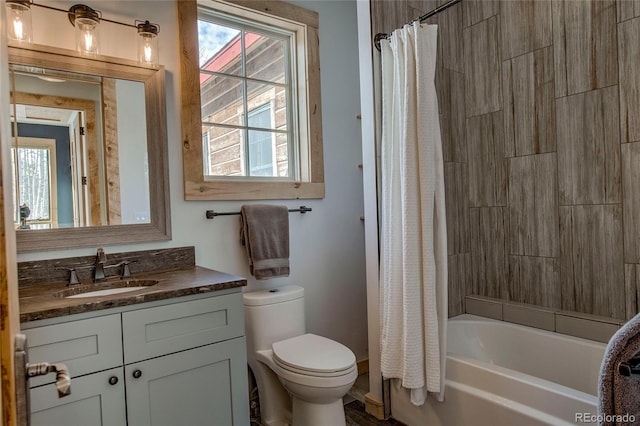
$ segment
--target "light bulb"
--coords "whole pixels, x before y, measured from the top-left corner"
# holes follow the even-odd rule
[[[89,32],[85,32],[84,35],[84,47],[83,45],[84,50],[88,52],[92,52],[94,50],[93,39],[93,35]]]
[[[23,24],[22,20],[18,17],[16,17],[13,22],[14,32],[16,39],[21,40],[23,40],[24,37]]]
[[[144,47],[144,62],[149,63],[151,63],[152,59],[152,54],[153,52],[151,47],[147,45],[145,46]]]

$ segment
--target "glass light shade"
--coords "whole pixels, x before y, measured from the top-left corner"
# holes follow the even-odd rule
[[[75,22],[76,45],[79,52],[85,54],[97,54],[99,51],[99,43],[97,27],[98,27],[98,22],[88,18],[77,18]]]
[[[81,54],[92,55],[99,53],[99,47],[98,26],[101,17],[101,13],[85,5],[77,4],[70,8],[69,13],[69,18],[75,28],[76,48]]]
[[[8,38],[11,40],[30,43],[32,36],[31,11],[29,1],[6,1],[7,13],[6,12],[7,30]]]
[[[159,65],[158,56],[158,38],[156,34],[143,33],[139,33],[138,44],[138,53],[139,61],[145,64],[150,65]]]
[[[159,64],[158,55],[159,50],[158,43],[158,38],[159,26],[148,21],[136,21],[136,25],[138,30],[138,39],[137,43],[138,49],[138,58],[140,62],[146,65],[156,66]]]

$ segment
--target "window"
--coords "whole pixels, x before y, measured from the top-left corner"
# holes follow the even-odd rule
[[[241,2],[242,6],[215,0],[178,2],[182,58],[182,108],[185,199],[258,199],[323,198],[324,194],[317,18],[314,12],[281,1]],[[189,143],[198,140],[198,145]]]
[[[291,113],[291,99],[295,98],[296,75],[292,70],[292,50],[295,33],[228,17],[202,7],[198,12],[198,37],[200,77],[200,90],[203,130],[210,138],[208,151],[203,159],[205,176],[237,176],[294,177],[298,175],[296,161],[289,161],[291,149],[297,142],[297,134],[293,131],[297,126]],[[272,140],[277,140],[278,167],[273,167],[274,161],[263,157],[273,154]],[[272,121],[271,104],[276,110]],[[257,161],[261,162],[258,167],[253,164]]]
[[[18,138],[20,146],[11,148],[11,156],[14,194],[14,224],[23,229],[48,229],[57,226],[57,199],[55,139]]]

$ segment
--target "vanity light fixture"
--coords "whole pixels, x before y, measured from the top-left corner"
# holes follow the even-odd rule
[[[159,65],[158,54],[158,43],[159,25],[146,20],[136,20],[131,24],[103,18],[101,12],[83,4],[76,4],[67,10],[43,4],[36,3],[31,0],[6,0],[7,12],[7,24],[9,39],[31,43],[31,6],[35,6],[66,13],[70,22],[75,28],[76,49],[83,55],[94,55],[99,53],[98,25],[103,21],[118,24],[136,29],[139,36],[138,43],[138,60],[145,65],[155,66]]]
[[[31,13],[30,2],[27,0],[7,0],[5,3],[7,8],[6,19],[8,39],[16,41],[30,43],[32,35],[31,26]]]

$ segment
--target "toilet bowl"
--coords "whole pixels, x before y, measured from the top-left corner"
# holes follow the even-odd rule
[[[249,292],[244,294],[248,355],[248,360],[257,382],[263,423],[267,425],[320,426],[338,426],[345,425],[342,397],[349,391],[358,376],[355,355],[345,346],[328,338],[304,332],[303,288],[295,286],[289,286],[273,291]],[[287,393],[286,398],[278,390],[278,386]],[[275,321],[278,317],[282,322]]]

